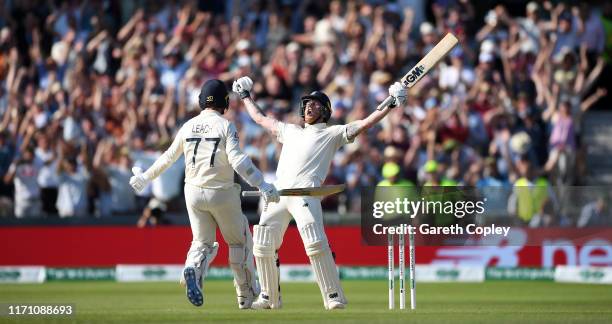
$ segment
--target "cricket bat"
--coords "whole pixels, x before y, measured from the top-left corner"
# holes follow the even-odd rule
[[[345,187],[344,183],[339,185],[333,185],[318,187],[298,188],[284,189],[278,190],[280,196],[325,196],[335,194],[344,191]],[[243,197],[256,197],[261,196],[261,191],[243,191],[242,194]]]
[[[435,47],[430,50],[401,80],[401,82],[406,89],[411,88],[425,75],[434,68],[436,64],[444,58],[454,47],[458,43],[458,39],[451,33],[448,33],[445,37],[438,42]],[[393,103],[393,97],[389,96],[377,107],[377,110],[382,110]]]

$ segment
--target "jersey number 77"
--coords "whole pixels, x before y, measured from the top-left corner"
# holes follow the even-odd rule
[[[203,139],[207,142],[213,142],[213,148],[210,157],[210,162],[209,166],[214,168],[214,164],[215,154],[217,150],[220,140],[219,136],[214,138],[205,138]],[[200,142],[201,142],[202,138],[198,137],[193,137],[195,138],[188,138],[187,137],[186,142],[195,142],[195,144],[192,157],[192,167],[195,167],[196,163],[196,159]]]

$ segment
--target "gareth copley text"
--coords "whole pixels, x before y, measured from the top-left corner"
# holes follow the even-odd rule
[[[486,226],[479,226],[475,224],[470,224],[462,226],[457,224],[446,226],[432,226],[428,224],[423,224],[416,226],[404,224],[393,226],[385,226],[381,224],[375,224],[372,229],[373,233],[377,235],[383,235],[388,234],[395,235],[410,234],[433,235],[462,235],[466,234],[471,235],[479,235],[483,236],[496,235],[502,235],[506,238],[510,230],[510,226],[498,226],[494,224]]]

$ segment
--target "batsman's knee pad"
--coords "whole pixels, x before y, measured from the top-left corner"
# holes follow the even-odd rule
[[[280,308],[279,266],[277,261],[275,240],[276,234],[272,227],[266,226],[255,225],[253,229],[253,252],[257,265],[257,270],[261,288],[261,293],[260,297],[269,301],[271,308]]]
[[[253,255],[248,245],[230,245],[229,250],[229,263],[234,275],[234,283],[238,296],[248,297],[256,295],[260,292],[256,281],[256,272],[253,260]]]
[[[275,246],[275,239],[274,241],[275,234],[271,227],[267,226],[255,225],[253,228],[253,254],[257,257],[269,257],[274,258],[276,253]]]
[[[299,229],[304,245],[306,253],[309,257],[326,252],[326,251],[330,251],[328,242],[324,232],[322,226],[315,223],[309,223]]]
[[[342,288],[340,284],[339,276],[334,259],[322,226],[316,223],[311,223],[299,228],[300,232],[307,254],[309,257],[316,279],[321,291],[324,303],[326,308],[329,300],[335,300],[344,304],[347,302]]]

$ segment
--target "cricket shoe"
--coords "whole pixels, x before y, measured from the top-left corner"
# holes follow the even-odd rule
[[[201,275],[198,274],[198,270],[193,267],[186,267],[183,271],[183,276],[185,281],[186,289],[186,294],[189,301],[195,306],[202,306],[203,302],[203,295],[201,287]]]
[[[241,309],[251,309],[251,307],[256,297],[254,296],[247,297],[243,296],[238,296],[238,308]]]
[[[330,310],[341,309],[345,309],[348,303],[347,299],[343,296],[339,296],[337,293],[333,293],[329,295],[329,298],[325,299],[324,304],[325,309]]]
[[[279,302],[277,307],[273,307],[269,300],[268,296],[264,295],[265,294],[260,294],[256,301],[252,302],[251,309],[277,309],[281,308],[282,304],[280,297],[279,298]]]
[[[237,289],[239,295],[237,296],[238,302],[238,309],[250,309],[252,304],[257,298],[260,293],[260,287],[258,282],[256,280],[255,287],[250,287],[250,285],[246,284],[242,286]]]
[[[328,311],[329,310],[344,309],[346,308],[346,304],[339,301],[334,300],[330,300],[332,301],[329,301],[326,307]]]

